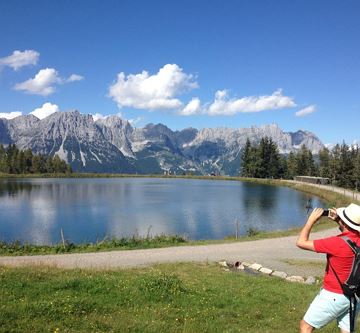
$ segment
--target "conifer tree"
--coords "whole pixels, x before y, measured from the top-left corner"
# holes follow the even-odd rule
[[[241,176],[246,177],[252,177],[251,170],[251,152],[252,154],[251,147],[252,149],[251,144],[249,138],[247,138],[242,154],[241,159]]]
[[[359,190],[360,188],[360,151],[359,147],[357,147],[354,161],[354,168],[353,172],[354,186],[356,190]]]
[[[341,187],[350,188],[352,187],[353,183],[352,184],[353,174],[353,162],[351,154],[351,151],[348,145],[344,142],[343,143],[340,148],[340,149],[339,172],[337,181],[337,185]]]
[[[331,178],[331,155],[329,149],[328,149],[325,147],[319,151],[319,173],[320,177],[329,178]]]
[[[296,155],[292,152],[290,152],[287,158],[287,169],[286,178],[291,179],[293,179],[297,174],[297,159]]]

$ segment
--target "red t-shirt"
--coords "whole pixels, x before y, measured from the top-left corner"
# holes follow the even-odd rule
[[[343,284],[347,279],[351,270],[354,257],[354,253],[353,252],[345,240],[340,237],[347,236],[351,240],[360,245],[360,237],[359,233],[346,230],[346,231],[339,235],[323,239],[313,241],[315,251],[319,253],[327,253],[327,263],[325,275],[324,277],[323,288],[328,291],[343,294],[341,287],[334,273],[333,268],[341,281]],[[330,268],[329,262],[332,264]]]

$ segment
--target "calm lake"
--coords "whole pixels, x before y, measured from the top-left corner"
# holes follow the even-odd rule
[[[313,206],[325,206],[319,199],[288,188],[231,181],[179,179],[128,178],[116,179],[44,179],[0,180],[0,240],[10,242],[16,240],[36,244],[50,244],[59,243],[61,239],[60,230],[62,229],[67,240],[76,243],[101,240],[106,236],[119,237],[138,235],[174,234],[185,235],[191,240],[208,239],[222,239],[236,232],[236,220],[239,220],[239,234],[244,236],[250,228],[258,230],[282,230],[302,225],[307,217],[307,199],[311,198]]]

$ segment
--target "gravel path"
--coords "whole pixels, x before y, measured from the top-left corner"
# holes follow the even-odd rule
[[[73,254],[9,257],[0,257],[0,266],[31,266],[42,265],[62,268],[101,269],[108,269],[129,268],[160,263],[189,262],[213,262],[223,260],[230,262],[241,261],[246,261],[252,263],[256,262],[266,267],[287,272],[289,274],[306,276],[311,275],[321,276],[324,269],[325,257],[324,255],[298,249],[295,244],[297,236],[286,237],[234,243],[191,246],[184,246],[155,249],[119,251]],[[330,235],[334,235],[338,233],[337,229],[332,229],[312,234],[312,239],[325,237]],[[296,265],[287,263],[288,260],[303,261],[307,262],[310,261],[320,264],[310,265]]]
[[[297,181],[291,180],[284,180],[284,182],[292,183],[310,186],[315,187],[326,190],[341,194],[342,195],[352,198],[354,200],[360,201],[360,192],[352,190],[342,188],[331,185],[327,185],[315,184]]]

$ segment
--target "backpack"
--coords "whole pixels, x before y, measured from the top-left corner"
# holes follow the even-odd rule
[[[345,296],[349,298],[350,304],[349,312],[350,314],[350,332],[353,333],[354,331],[357,300],[360,295],[360,247],[346,236],[342,236],[341,238],[344,239],[354,253],[354,257],[351,270],[349,275],[346,281],[342,284],[337,274],[333,268],[329,260],[329,264],[335,275],[335,276],[339,283],[342,289]]]

